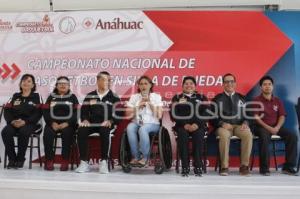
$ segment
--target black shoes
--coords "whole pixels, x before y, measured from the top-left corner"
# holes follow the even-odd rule
[[[19,169],[23,168],[25,160],[21,161],[9,161],[9,163],[8,163],[6,168],[9,169]]]
[[[17,169],[16,162],[14,161],[9,161],[9,162],[6,167],[8,169]]]
[[[24,164],[25,161],[17,161],[16,164],[16,168],[20,169],[23,168]]]
[[[190,169],[188,168],[182,168],[181,176],[182,175],[184,177],[188,177],[189,175]]]
[[[282,169],[282,173],[285,174],[294,176],[298,176],[298,175],[297,171],[293,168],[289,168],[283,167]]]
[[[202,169],[198,167],[195,167],[194,170],[194,175],[200,177],[202,177]]]
[[[264,176],[270,176],[271,175],[269,170],[261,170],[259,173]]]

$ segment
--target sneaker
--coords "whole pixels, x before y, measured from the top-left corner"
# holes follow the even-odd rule
[[[85,161],[81,160],[80,163],[79,167],[74,171],[78,173],[82,173],[89,172],[90,171],[90,167],[88,163]]]
[[[229,175],[228,171],[229,172],[228,168],[221,168],[221,169],[219,173],[220,176],[228,176]]]
[[[45,162],[44,169],[50,171],[54,170],[54,161],[52,160],[46,160]]]
[[[188,177],[189,175],[190,169],[188,168],[182,168],[181,176],[182,175],[184,177]]]
[[[69,161],[65,159],[62,159],[61,166],[60,167],[60,171],[68,171],[69,167]]]
[[[109,173],[108,168],[107,160],[101,160],[103,161],[99,162],[99,173],[104,174],[108,174]]]
[[[198,167],[196,167],[195,166],[194,171],[195,176],[203,177],[202,176],[202,169]]]
[[[282,171],[283,175],[284,174],[295,176],[299,176],[298,175],[297,171],[293,168],[283,168]]]
[[[6,167],[8,169],[13,169],[11,168],[16,169],[17,169],[16,164],[16,162],[14,161],[9,161],[9,162]]]
[[[239,170],[240,175],[244,176],[248,176],[250,174],[249,171],[249,167],[244,165],[242,165]]]

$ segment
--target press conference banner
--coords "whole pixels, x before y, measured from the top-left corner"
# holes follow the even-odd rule
[[[86,93],[96,88],[96,74],[104,70],[110,72],[113,78],[112,88],[120,97],[127,99],[135,90],[135,82],[140,75],[149,75],[155,84],[155,91],[161,94],[167,105],[173,95],[181,90],[181,83],[184,76],[191,75],[196,77],[197,83],[197,90],[205,94],[210,98],[222,91],[222,75],[229,72],[237,77],[237,91],[249,96],[258,95],[257,82],[266,73],[272,74],[281,84],[285,89],[286,93],[278,92],[280,96],[284,98],[285,103],[295,103],[298,90],[297,83],[299,76],[299,40],[299,26],[296,22],[300,20],[299,12],[280,12],[266,13],[262,12],[228,11],[135,11],[104,11],[29,13],[0,13],[0,104],[5,103],[13,93],[19,90],[19,83],[21,75],[27,73],[35,74],[37,85],[37,90],[45,99],[53,89],[57,77],[61,75],[68,76],[71,80],[71,89],[78,97],[82,101]],[[294,121],[289,127],[296,128],[295,115],[292,111],[290,115]],[[283,24],[289,24],[288,28]]]
[[[4,13],[0,14],[0,40],[1,94],[0,102],[4,103],[13,92],[18,90],[18,84],[20,76],[25,73],[33,73],[36,77],[39,91],[45,98],[53,88],[55,78],[59,75],[65,75],[71,78],[72,90],[82,99],[87,92],[96,86],[96,74],[103,70],[109,71],[113,77],[113,89],[121,96],[130,94],[137,78],[144,74],[150,75],[157,86],[156,91],[161,93],[165,99],[169,99],[175,91],[180,91],[182,77],[188,75],[195,75],[200,90],[211,97],[215,96],[215,92],[220,91],[221,77],[224,73],[230,72],[237,75],[240,92],[247,93],[262,75],[268,71],[292,45],[292,41],[284,34],[262,12],[196,12],[174,11],[97,11],[93,12],[66,12],[44,13]]]

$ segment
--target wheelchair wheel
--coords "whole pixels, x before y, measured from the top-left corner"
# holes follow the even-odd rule
[[[120,163],[122,167],[122,170],[126,173],[130,173],[131,171],[131,165],[129,163],[131,158],[130,147],[128,141],[127,134],[128,133],[124,132],[121,138],[120,153]]]
[[[170,169],[172,166],[172,149],[170,137],[168,131],[165,127],[161,127],[159,134],[159,148],[160,158],[164,169]]]

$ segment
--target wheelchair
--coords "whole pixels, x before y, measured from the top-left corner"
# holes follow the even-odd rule
[[[154,163],[154,172],[157,174],[161,174],[165,171],[169,170],[172,166],[172,149],[170,136],[167,129],[165,127],[161,126],[159,130],[158,134],[150,133],[150,158],[148,161],[152,160]],[[126,173],[130,173],[132,169],[132,166],[128,163],[130,162],[132,157],[129,143],[126,130],[124,130],[126,131],[122,134],[120,146],[120,161],[119,161],[123,171]]]

